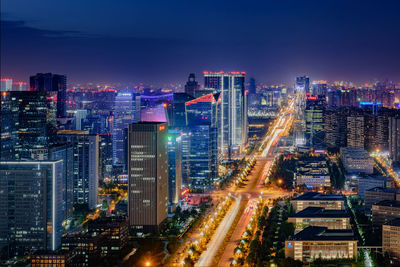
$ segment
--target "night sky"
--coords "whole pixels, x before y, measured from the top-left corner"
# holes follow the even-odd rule
[[[315,1],[287,0],[240,1],[196,0],[171,1],[165,0],[82,0],[1,0],[1,75],[27,81],[30,74],[38,72],[52,72],[67,75],[70,82],[141,82],[150,83],[185,82],[190,71],[200,75],[203,70],[245,71],[260,81],[269,83],[276,82],[291,83],[296,75],[308,74],[313,79],[368,81],[390,79],[400,82],[400,0],[387,1],[323,0]]]

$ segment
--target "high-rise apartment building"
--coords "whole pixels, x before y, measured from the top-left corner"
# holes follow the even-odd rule
[[[384,114],[386,115],[380,115],[376,116],[375,129],[375,141],[376,145],[375,150],[382,151],[388,151],[389,130],[389,119],[388,115]]]
[[[63,160],[56,161],[0,161],[0,247],[9,246],[8,252],[12,255],[25,253],[35,249],[48,250],[55,250],[61,245],[62,225],[64,218],[63,173]]]
[[[357,147],[364,148],[365,142],[364,120],[364,116],[360,115],[351,115],[347,117],[347,146],[350,147]]]
[[[158,232],[168,215],[168,146],[167,148],[168,133],[167,124],[159,122],[140,122],[129,125],[128,136],[128,172],[129,176],[128,197],[128,214],[130,226],[133,232],[140,233]]]
[[[400,162],[400,117],[393,117],[389,118],[389,153],[392,160],[392,161],[397,163]]]
[[[30,91],[48,91],[48,92],[52,91],[57,92],[57,117],[66,117],[66,103],[67,99],[66,97],[67,83],[67,79],[65,75],[61,75],[49,73],[38,73],[35,75],[30,77]]]
[[[204,72],[204,85],[205,89],[212,89],[219,93],[221,102],[220,111],[218,114],[218,141],[219,153],[225,157],[231,157],[231,155],[241,152],[247,142],[247,123],[247,98],[244,86],[245,78],[245,72]]]

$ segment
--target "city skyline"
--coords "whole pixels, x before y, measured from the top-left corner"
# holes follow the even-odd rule
[[[400,41],[399,1],[295,1],[237,1],[160,1],[1,0],[0,69],[0,266],[64,267],[73,266],[264,267],[340,266],[390,267],[400,266],[400,129],[400,52],[397,46]]]
[[[1,70],[2,77],[10,76],[18,80],[26,81],[30,74],[40,72],[53,72],[68,75],[70,83],[87,82],[141,82],[157,84],[184,81],[188,72],[200,73],[204,70],[246,70],[249,76],[253,76],[259,81],[269,83],[283,82],[291,86],[294,77],[307,74],[315,79],[363,81],[388,80],[399,81],[398,48],[400,23],[395,17],[400,4],[394,0],[379,4],[374,1],[353,2],[339,1],[328,3],[312,1],[300,4],[293,1],[282,3],[267,3],[256,1],[243,5],[237,0],[227,5],[204,0],[202,4],[177,2],[169,3],[114,3],[110,5],[105,1],[97,1],[96,5],[83,4],[72,1],[57,3],[50,1],[37,5],[25,0],[1,2],[2,47]]]

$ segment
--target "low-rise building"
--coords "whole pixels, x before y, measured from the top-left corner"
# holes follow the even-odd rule
[[[285,257],[304,262],[310,262],[318,258],[327,260],[338,259],[357,259],[357,239],[354,233],[351,229],[341,230],[333,230],[323,227],[310,226],[285,241]]]
[[[392,188],[375,187],[365,191],[364,197],[364,201],[366,209],[370,210],[372,208],[372,204],[374,204],[384,200],[400,200],[400,192],[398,189]]]
[[[109,256],[118,255],[122,250],[128,244],[129,234],[129,224],[127,218],[121,217],[104,217],[88,222],[88,233],[93,236],[97,236],[101,235],[108,240],[101,246],[102,256]]]
[[[344,203],[344,197],[339,195],[325,194],[314,192],[308,192],[302,195],[301,195],[296,198],[292,199],[292,205],[296,212],[298,212],[308,207],[320,207],[324,208],[328,210],[342,210],[345,208]]]
[[[392,220],[398,218],[400,218],[400,201],[394,200],[384,200],[379,202],[372,205],[372,221],[374,225],[382,225],[388,223]]]
[[[358,195],[364,199],[365,199],[365,191],[372,188],[377,187],[387,188],[391,188],[394,186],[393,179],[389,177],[379,176],[375,177],[367,176],[361,176],[363,177],[358,177]]]
[[[382,226],[382,250],[385,254],[385,252],[389,253],[390,256],[395,257],[400,260],[400,241],[399,243],[400,237],[400,218],[397,218]]]
[[[315,226],[326,227],[329,229],[351,229],[350,221],[350,217],[346,210],[327,210],[321,207],[309,207],[305,209],[288,218],[288,223],[294,223],[295,227],[295,233],[299,232],[309,226]]]
[[[359,173],[372,174],[373,172],[373,160],[371,156],[369,155],[367,151],[362,148],[358,147],[341,147],[340,150],[340,157],[345,168],[348,173]]]
[[[102,251],[101,246],[107,242],[107,239],[103,235],[93,236],[89,233],[79,234],[67,234],[62,237],[62,243],[61,250],[64,252],[69,252],[73,253],[73,257],[72,266],[95,266],[101,262],[101,258]]]
[[[73,253],[69,251],[65,251],[59,250],[57,251],[37,251],[34,253],[30,255],[30,259],[31,267],[64,267],[71,266],[72,261],[73,257]]]
[[[328,167],[326,160],[327,160],[325,156],[320,156],[314,157],[307,157],[300,159],[297,163],[297,168],[294,177],[297,186],[300,185],[304,185],[310,188],[326,187],[330,186],[330,177]]]

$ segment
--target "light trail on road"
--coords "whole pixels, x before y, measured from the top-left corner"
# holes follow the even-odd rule
[[[235,206],[229,211],[221,222],[213,236],[212,239],[207,246],[207,250],[202,253],[198,261],[194,266],[201,267],[207,267],[212,266],[211,264],[216,254],[224,239],[239,211],[242,198],[240,194],[235,200]]]

